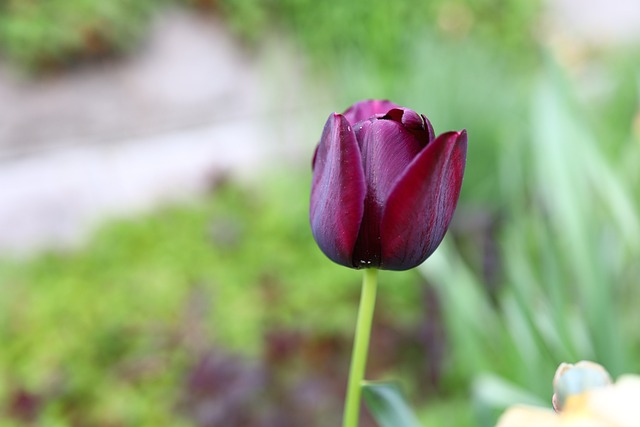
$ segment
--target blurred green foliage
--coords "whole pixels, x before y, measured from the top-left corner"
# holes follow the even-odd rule
[[[107,2],[96,0],[58,0],[42,1],[20,0],[7,0],[0,3],[0,53],[28,71],[43,71],[84,60],[98,59],[131,49],[136,45],[153,10],[164,2],[152,0],[116,0]]]
[[[344,3],[337,0],[321,2],[306,0],[267,1],[263,0],[220,0],[220,9],[227,16],[232,27],[249,40],[258,40],[275,27],[295,35],[296,42],[313,56],[318,64],[324,64],[320,71],[324,73],[331,71],[333,67],[326,64],[337,64],[338,60],[356,57],[391,80],[396,75],[413,63],[413,56],[406,50],[412,48],[414,42],[423,40],[423,32],[438,32],[451,39],[463,39],[467,37],[479,37],[506,52],[517,52],[517,59],[522,61],[528,54],[527,49],[533,48],[533,31],[540,5],[538,1],[508,0],[490,0],[481,2],[466,0],[454,1],[442,0],[415,2],[406,0],[390,2],[383,0],[358,0]]]
[[[382,81],[391,86],[399,84],[405,69],[413,64],[414,57],[406,51],[418,41],[427,39],[422,35],[428,32],[441,34],[445,39],[460,40],[468,38],[478,38],[524,65],[530,65],[535,56],[533,34],[540,5],[538,1],[515,0],[459,1],[440,0],[425,2],[372,0],[351,2],[296,0],[273,1],[269,0],[116,0],[107,2],[96,0],[5,0],[0,3],[0,52],[17,64],[30,71],[42,71],[132,50],[138,44],[154,12],[173,5],[188,5],[199,10],[221,14],[232,29],[249,43],[259,43],[265,35],[278,31],[293,34],[298,45],[309,53],[316,65],[334,64],[354,57],[383,77]],[[321,66],[322,73],[332,72],[334,66]]]
[[[474,389],[481,412],[485,415],[483,425],[494,425],[496,412],[489,414],[490,409],[523,402],[549,405],[551,379],[556,368],[563,361],[594,360],[606,366],[615,376],[640,370],[640,343],[634,331],[638,320],[637,309],[640,299],[638,259],[640,255],[640,194],[635,190],[640,182],[621,156],[640,157],[639,132],[633,133],[632,114],[627,114],[625,126],[600,138],[595,129],[612,126],[601,112],[593,125],[588,122],[588,112],[595,113],[598,109],[577,99],[575,83],[566,79],[566,72],[550,60],[532,92],[528,144],[514,143],[498,153],[496,167],[501,202],[498,233],[486,230],[499,247],[499,281],[489,288],[486,272],[464,256],[461,247],[445,246],[421,270],[437,286],[448,317],[446,324],[455,349],[452,354],[462,377],[478,377]],[[621,95],[615,90],[610,90],[599,109]],[[624,105],[624,96],[618,99],[618,109]],[[479,372],[491,372],[495,375],[478,376]],[[604,66],[609,71],[617,68]]]
[[[258,190],[223,185],[209,200],[182,207],[168,208],[151,216],[113,224],[102,230],[85,250],[75,253],[43,255],[27,263],[4,261],[0,265],[0,378],[0,402],[8,402],[14,386],[53,396],[45,405],[41,420],[71,420],[70,413],[75,411],[81,425],[175,425],[173,402],[178,401],[190,356],[188,339],[196,339],[202,347],[215,346],[249,357],[262,356],[266,332],[283,328],[311,336],[350,336],[357,303],[360,277],[358,273],[333,265],[320,252],[311,238],[307,222],[308,187],[305,180],[279,180]],[[409,272],[385,280],[380,292],[396,326],[415,324],[419,312],[418,274]]]

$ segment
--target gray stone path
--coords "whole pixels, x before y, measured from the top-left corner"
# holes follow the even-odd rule
[[[323,119],[333,107],[326,94],[312,94],[300,60],[279,41],[266,43],[262,51],[249,56],[218,22],[175,11],[159,19],[139,55],[121,61],[88,68],[66,75],[35,82],[21,82],[11,77],[5,68],[0,73],[0,254],[18,254],[45,247],[64,247],[80,242],[87,232],[107,218],[134,213],[168,201],[193,197],[206,189],[210,176],[223,170],[246,179],[267,168],[308,163],[313,144],[323,125]]]

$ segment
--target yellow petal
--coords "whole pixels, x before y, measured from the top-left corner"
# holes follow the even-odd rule
[[[560,420],[558,416],[552,411],[547,409],[524,406],[515,406],[508,409],[500,418],[496,427],[561,427]]]

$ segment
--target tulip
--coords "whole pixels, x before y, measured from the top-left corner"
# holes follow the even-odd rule
[[[433,253],[442,240],[451,220],[459,197],[466,159],[467,141],[466,131],[444,133],[436,137],[430,122],[425,116],[387,101],[369,100],[356,103],[342,114],[334,113],[327,120],[313,159],[313,175],[310,208],[310,222],[314,238],[322,251],[334,262],[352,268],[373,268],[391,270],[406,270],[419,265]]]

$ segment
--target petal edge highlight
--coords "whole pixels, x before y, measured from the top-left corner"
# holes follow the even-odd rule
[[[314,160],[310,207],[310,220],[313,236],[323,253],[333,261],[344,266],[352,267],[352,255],[364,212],[364,201],[366,193],[366,186],[360,151],[355,134],[347,119],[341,114],[334,113],[327,120]]]

